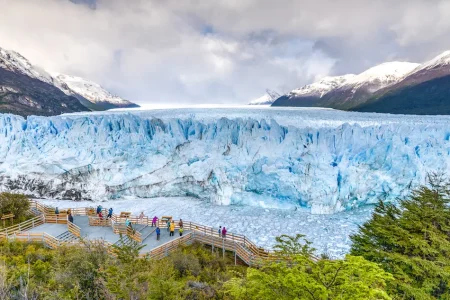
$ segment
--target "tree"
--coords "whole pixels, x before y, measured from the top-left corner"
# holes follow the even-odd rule
[[[448,185],[440,175],[432,174],[428,178],[429,184],[418,188],[412,192],[411,196],[406,199],[399,201],[399,207],[389,204],[385,204],[380,201],[376,207],[371,219],[359,228],[359,232],[351,237],[353,244],[351,250],[351,255],[360,255],[369,260],[379,264],[388,272],[392,273],[395,279],[389,286],[390,291],[408,299],[446,299],[450,297],[450,203]]]
[[[275,244],[274,249],[279,255],[286,256],[296,255],[311,256],[315,250],[315,249],[310,246],[311,242],[305,239],[305,235],[299,234],[295,234],[297,235],[293,237],[288,235],[282,235],[275,238],[277,243]]]
[[[30,205],[29,200],[27,196],[20,194],[15,194],[4,192],[0,194],[0,215],[8,214],[10,213],[14,214],[16,220],[20,222],[25,220],[31,214],[29,213]]]
[[[295,238],[284,236],[277,240],[282,243],[276,245],[283,255],[289,255],[290,260],[267,264],[260,269],[249,268],[244,276],[236,277],[225,283],[226,292],[235,299],[309,299],[313,300],[320,299],[390,299],[385,290],[387,281],[392,280],[392,276],[374,263],[368,261],[361,257],[348,256],[343,260],[314,259],[310,254],[309,242],[302,243],[298,241],[304,237],[298,234]]]

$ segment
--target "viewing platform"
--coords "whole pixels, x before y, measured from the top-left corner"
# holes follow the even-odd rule
[[[224,255],[227,250],[233,252],[236,263],[237,257],[248,265],[259,265],[264,261],[281,259],[274,253],[259,247],[242,235],[227,233],[224,238],[218,233],[218,229],[183,220],[183,236],[179,234],[179,220],[174,220],[170,217],[164,217],[158,218],[157,224],[160,228],[160,239],[157,241],[156,226],[152,226],[152,220],[147,217],[140,218],[126,213],[119,215],[114,214],[109,218],[97,216],[95,207],[60,209],[59,214],[55,214],[55,208],[41,204],[37,200],[30,201],[31,211],[36,217],[19,224],[0,230],[0,238],[26,242],[39,242],[50,248],[56,248],[63,245],[94,243],[100,243],[108,247],[130,244],[134,241],[143,246],[140,250],[140,256],[147,258],[162,258],[181,245],[187,245],[195,241],[211,247],[212,250],[220,249]],[[175,226],[173,237],[167,228],[167,220],[173,221]],[[73,217],[73,223],[68,221],[69,211]],[[102,215],[107,217],[107,212],[103,208]],[[127,218],[132,226],[125,226]]]

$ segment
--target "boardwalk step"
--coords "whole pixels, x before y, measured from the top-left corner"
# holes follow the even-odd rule
[[[29,211],[33,212],[31,213],[37,216],[42,214],[42,212],[37,209],[38,208],[33,207],[29,209],[31,210]]]
[[[78,237],[72,234],[71,232],[67,231],[55,237],[59,240],[63,242],[71,242],[78,241]]]
[[[121,246],[129,245],[134,241],[128,237],[129,236],[126,236],[126,235],[121,238],[123,239],[119,239],[114,245]]]

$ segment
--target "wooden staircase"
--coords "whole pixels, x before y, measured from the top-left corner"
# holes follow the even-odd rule
[[[115,243],[113,244],[120,247],[124,246],[128,246],[132,244],[133,240],[134,239],[132,239],[127,235],[122,235],[121,239],[120,239]]]
[[[57,236],[55,238],[64,243],[77,243],[79,242],[79,238],[69,231],[67,231]]]

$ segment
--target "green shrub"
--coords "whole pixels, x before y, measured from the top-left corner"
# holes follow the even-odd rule
[[[14,214],[15,223],[21,222],[27,219],[30,215],[29,208],[30,210],[30,205],[28,197],[24,195],[20,194],[15,194],[4,192],[0,194],[0,216],[11,213]]]
[[[436,175],[431,175],[427,186],[423,186],[415,190],[409,198],[400,201],[399,207],[389,204],[385,204],[380,201],[376,207],[371,219],[359,228],[359,232],[351,237],[353,244],[351,251],[351,255],[359,255],[382,266],[387,271],[393,274],[395,279],[389,286],[391,293],[398,295],[402,299],[450,299],[450,200],[447,185]]]

